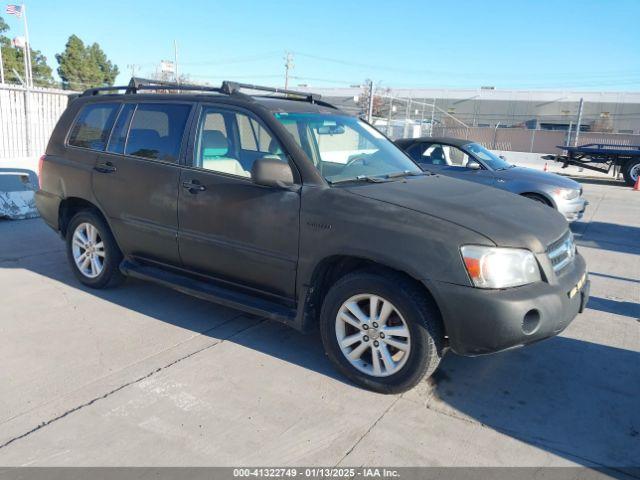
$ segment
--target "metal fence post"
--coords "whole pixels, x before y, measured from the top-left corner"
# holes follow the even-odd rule
[[[533,153],[533,149],[535,140],[536,130],[538,130],[534,128],[532,131],[531,135],[530,152],[531,153]]]
[[[26,156],[29,157],[31,153],[30,152],[30,97],[29,88],[25,86],[24,97],[25,121],[25,143],[26,141],[25,148]]]

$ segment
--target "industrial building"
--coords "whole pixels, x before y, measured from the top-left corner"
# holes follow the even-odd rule
[[[577,122],[580,100],[584,100],[579,131],[628,134],[640,134],[640,92],[594,92],[572,91],[503,90],[490,87],[475,89],[391,89],[375,88],[373,117],[392,121],[410,119],[422,125],[434,122],[434,126],[460,126],[460,121],[469,127],[522,128],[544,130],[574,130]],[[301,84],[300,88],[322,94],[324,99],[351,113],[365,113],[368,87],[355,86],[348,88],[316,88]]]

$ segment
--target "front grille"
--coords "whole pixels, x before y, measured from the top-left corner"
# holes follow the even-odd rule
[[[551,262],[554,272],[558,273],[565,268],[570,265],[575,257],[575,243],[573,235],[569,230],[563,236],[549,245],[546,250],[548,256]]]

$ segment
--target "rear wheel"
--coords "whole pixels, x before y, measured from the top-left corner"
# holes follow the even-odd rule
[[[357,272],[341,278],[330,290],[324,300],[321,315],[321,334],[326,353],[338,369],[353,382],[371,390],[383,393],[398,393],[408,390],[435,371],[442,357],[443,335],[439,312],[433,303],[413,282],[396,273]]]
[[[122,281],[123,277],[119,270],[119,265],[122,259],[122,255],[108,227],[102,218],[96,213],[90,210],[83,210],[73,216],[68,226],[66,235],[67,255],[75,276],[84,284],[93,288],[102,288],[114,285]]]
[[[640,175],[640,158],[636,158],[631,160],[630,160],[624,165],[623,172],[623,176],[626,184],[630,186],[634,186],[638,179]]]

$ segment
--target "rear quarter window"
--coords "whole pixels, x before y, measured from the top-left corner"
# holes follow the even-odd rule
[[[104,151],[114,122],[120,105],[119,103],[99,103],[97,104],[87,105],[83,107],[75,122],[69,135],[68,142],[69,145],[100,151]]]

